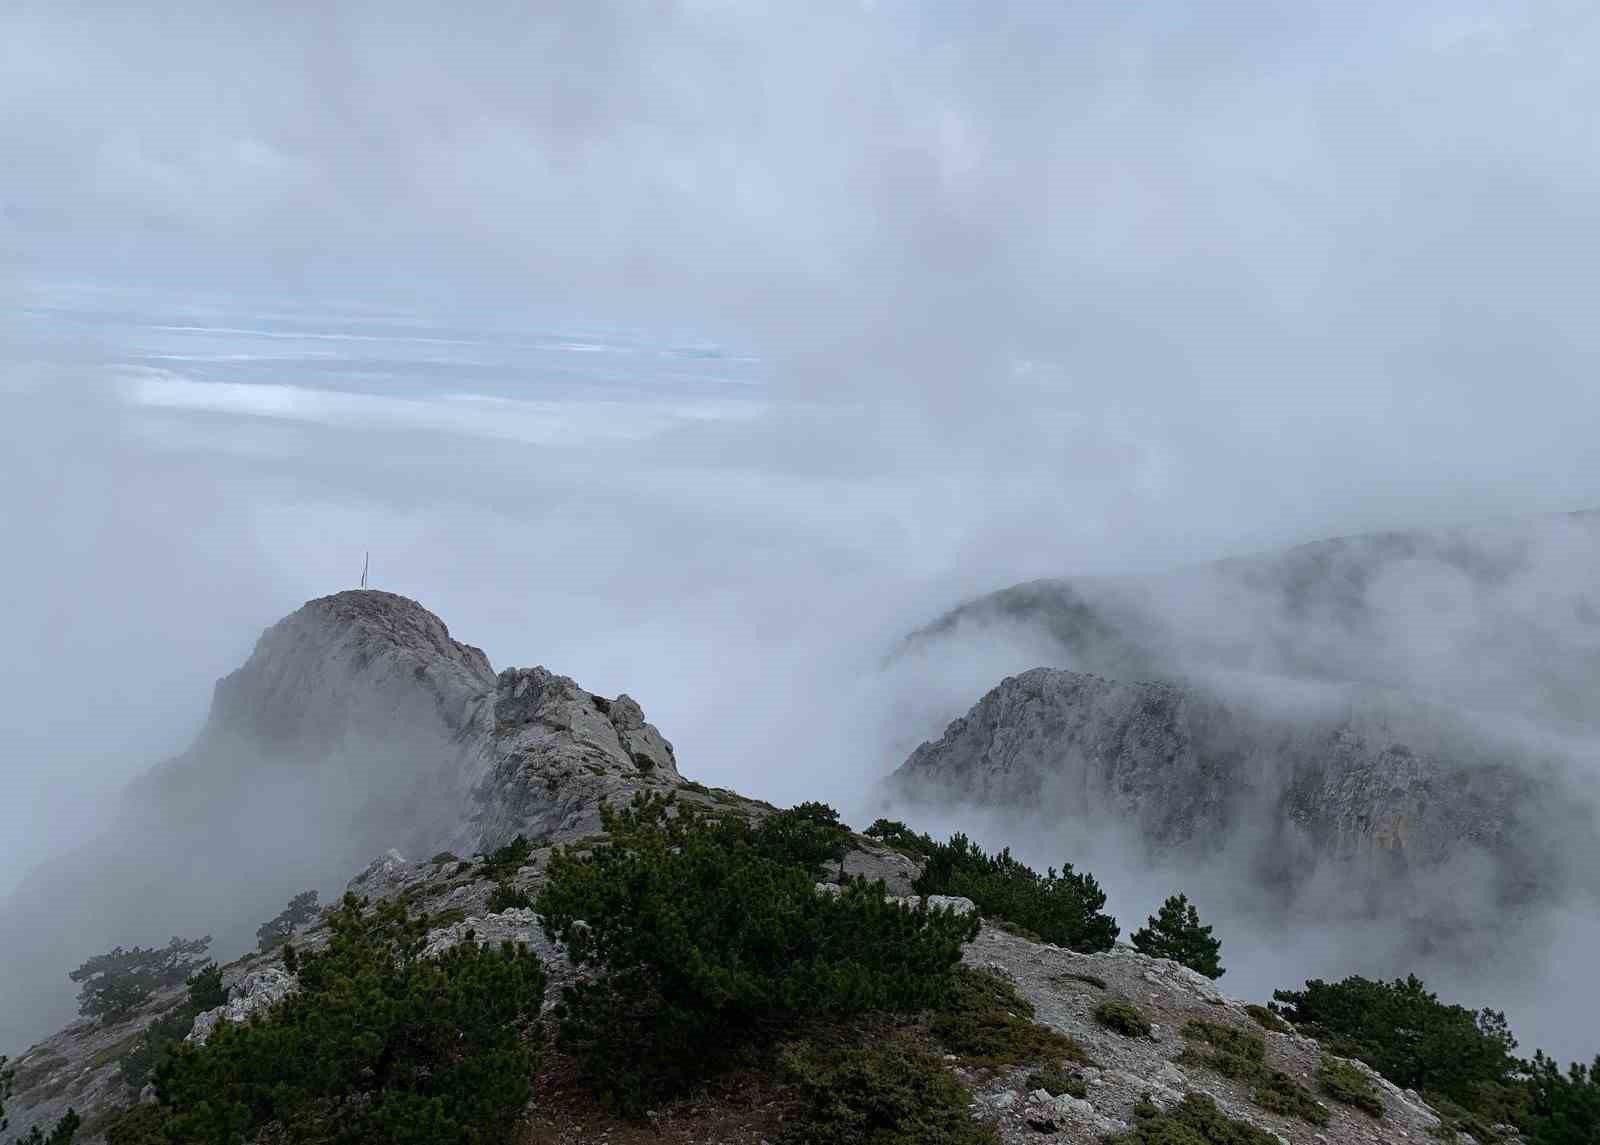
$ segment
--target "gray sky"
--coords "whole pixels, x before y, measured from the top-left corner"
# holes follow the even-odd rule
[[[0,582],[12,616],[1,662],[9,780],[23,796],[0,809],[0,870],[49,852],[99,805],[86,796],[188,742],[216,677],[240,663],[260,629],[309,597],[347,585],[371,545],[381,585],[418,597],[501,666],[542,662],[601,692],[631,691],[677,745],[686,773],[784,800],[858,791],[1013,666],[1019,652],[939,668],[889,687],[863,683],[888,642],[961,597],[1032,576],[1149,568],[1340,533],[1600,504],[1592,278],[1600,250],[1598,17],[1580,4],[934,4],[558,3],[101,6],[21,0],[0,12],[0,302],[35,308],[54,286],[114,282],[309,314],[329,299],[449,313],[550,314],[706,335],[759,357],[763,384],[726,405],[562,409],[207,389],[111,374],[122,349],[89,324],[69,347],[0,320],[0,514],[8,541]]]

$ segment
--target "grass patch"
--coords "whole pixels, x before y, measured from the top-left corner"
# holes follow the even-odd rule
[[[1258,1025],[1271,1032],[1288,1034],[1292,1032],[1292,1027],[1266,1007],[1256,1004],[1249,1004],[1245,1008],[1247,1014]]]
[[[457,908],[426,915],[429,929],[438,929],[453,926],[465,921],[468,915],[465,909]]]
[[[958,969],[956,993],[949,1007],[933,1015],[929,1026],[931,1034],[948,1049],[972,1065],[992,1068],[1041,1061],[1068,1061],[1080,1064],[1093,1064],[1084,1048],[1076,1040],[1035,1022],[1033,1006],[1017,994],[1010,984],[990,973],[963,966]]]
[[[448,863],[459,862],[459,858],[453,852],[447,851],[441,851],[433,856],[430,861],[437,866],[441,866]]]
[[[1385,1105],[1377,1088],[1363,1071],[1350,1062],[1324,1056],[1316,1074],[1321,1090],[1333,1100],[1359,1109],[1375,1119],[1382,1119]]]
[[[1086,1098],[1087,1086],[1081,1074],[1054,1067],[1031,1072],[1026,1079],[1024,1089],[1030,1093],[1042,1089],[1054,1097],[1064,1094],[1080,1099]]]
[[[1151,1037],[1152,1024],[1131,1000],[1123,998],[1104,1000],[1093,1012],[1094,1019],[1108,1029],[1127,1037]]]
[[[1208,1095],[1189,1092],[1180,1103],[1163,1112],[1145,1098],[1134,1107],[1135,1125],[1127,1131],[1105,1138],[1106,1145],[1279,1145],[1277,1137],[1244,1122],[1227,1117]]]

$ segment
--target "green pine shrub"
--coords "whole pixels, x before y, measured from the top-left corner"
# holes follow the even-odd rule
[[[1128,1130],[1106,1138],[1106,1145],[1278,1145],[1278,1137],[1243,1122],[1227,1117],[1207,1094],[1188,1093],[1180,1103],[1163,1112],[1146,1099],[1134,1106],[1135,1124]]]
[[[142,1089],[175,1046],[183,1042],[192,1029],[195,1017],[202,1012],[222,1005],[227,1001],[220,968],[213,964],[207,964],[187,979],[188,995],[184,1001],[160,1017],[141,1032],[133,1048],[119,1063],[119,1072],[124,1082],[136,1092]]]
[[[1149,916],[1147,926],[1136,931],[1130,938],[1134,947],[1148,956],[1171,959],[1214,980],[1226,974],[1220,963],[1220,941],[1212,936],[1212,927],[1202,925],[1196,909],[1182,893],[1167,898],[1156,915]]]
[[[1327,1107],[1316,1099],[1309,1089],[1283,1071],[1267,1068],[1256,1081],[1250,1093],[1252,1102],[1265,1110],[1285,1116],[1293,1116],[1317,1126],[1327,1125],[1331,1115]]]
[[[1265,1044],[1260,1037],[1233,1027],[1200,1019],[1189,1019],[1180,1031],[1186,1039],[1205,1043],[1210,1049],[1209,1053],[1197,1054],[1190,1050],[1185,1051],[1185,1060],[1208,1067],[1225,1076],[1233,1078],[1255,1078],[1263,1072],[1265,1059]]]
[[[1150,1037],[1152,1033],[1152,1024],[1131,1000],[1125,998],[1107,999],[1099,1004],[1093,1012],[1094,1019],[1108,1029],[1128,1037]]]
[[[169,1117],[169,1111],[159,1104],[143,1103],[122,1110],[113,1115],[104,1125],[103,1130],[107,1145],[170,1145],[165,1130]]]
[[[971,1094],[949,1073],[938,1058],[903,1035],[878,1044],[833,1044],[807,1039],[785,1045],[780,1055],[784,1073],[799,1092],[797,1107],[785,1120],[782,1145],[998,1145],[999,1138],[993,1129],[975,1122],[970,1113]]]
[[[384,903],[369,911],[366,902],[349,894],[328,917],[330,941],[326,949],[299,954],[286,944],[284,961],[298,972],[299,990],[247,1025],[221,1024],[204,1047],[180,1043],[156,1071],[157,1092],[167,1119],[161,1130],[173,1144],[234,1145],[275,1125],[272,1133],[294,1140],[476,1143],[497,1140],[530,1098],[533,1027],[540,1011],[546,977],[537,958],[524,947],[492,949],[469,940],[433,958],[422,957],[427,921],[410,916],[404,904]]]
[[[257,928],[256,935],[259,952],[270,952],[289,940],[297,928],[314,920],[318,914],[318,891],[308,890],[293,896],[283,911]]]
[[[1483,1104],[1486,1090],[1514,1083],[1520,1062],[1511,1055],[1516,1045],[1502,1012],[1486,1009],[1475,1011],[1442,1002],[1416,976],[1385,982],[1352,976],[1334,984],[1310,979],[1302,991],[1275,990],[1273,1011],[1322,1042],[1331,1053],[1360,1059],[1397,1086],[1444,1096],[1469,1109]]]
[[[847,850],[850,833],[848,826],[840,823],[837,811],[821,802],[805,802],[793,808],[771,812],[756,827],[753,837],[758,852],[778,862],[802,866],[816,878],[824,875],[827,862],[841,862]]]
[[[110,1025],[127,1018],[159,990],[182,983],[205,964],[205,952],[211,941],[210,935],[195,939],[172,938],[165,948],[115,947],[109,952],[94,956],[69,973],[70,980],[81,984],[78,997],[80,1014]]]
[[[1519,1120],[1524,1139],[1530,1145],[1589,1145],[1600,1140],[1600,1054],[1589,1067],[1575,1062],[1564,1075],[1555,1062],[1537,1050],[1534,1059],[1527,1063],[1527,1104]]]
[[[82,1123],[81,1119],[74,1109],[69,1108],[61,1119],[47,1132],[37,1125],[33,1126],[28,1134],[14,1140],[16,1145],[71,1145]]]
[[[1377,1088],[1366,1074],[1349,1062],[1323,1055],[1317,1073],[1317,1079],[1323,1092],[1335,1101],[1358,1108],[1375,1119],[1382,1119],[1385,1105]]]
[[[1029,1073],[1023,1086],[1027,1092],[1043,1089],[1053,1097],[1064,1094],[1080,1099],[1086,1098],[1087,1086],[1082,1074],[1075,1072],[1070,1072],[1055,1066]]]
[[[1292,1032],[1292,1027],[1276,1014],[1266,1007],[1254,1003],[1244,1006],[1248,1016],[1260,1026],[1270,1032],[1283,1033]]]
[[[490,913],[496,913],[512,909],[531,909],[534,901],[524,890],[507,881],[497,883],[488,900],[487,908]]]
[[[533,850],[531,842],[520,832],[512,841],[496,849],[483,859],[477,871],[477,878],[498,881],[511,879],[523,865],[527,865]]]
[[[884,844],[912,858],[925,858],[933,854],[939,845],[929,835],[916,833],[902,821],[879,818],[863,832],[866,836],[877,839]]]
[[[963,896],[972,900],[984,915],[1001,918],[1049,942],[1083,952],[1110,950],[1119,932],[1115,919],[1102,912],[1106,897],[1092,875],[1076,873],[1068,862],[1059,875],[1052,867],[1042,876],[1011,856],[1008,848],[990,856],[959,832],[944,844],[931,844],[923,871],[914,884],[918,893]]]
[[[536,904],[547,936],[562,943],[575,963],[605,971],[602,977],[566,989],[557,1011],[563,1045],[574,1054],[588,1079],[622,1108],[636,1113],[651,1096],[672,1092],[714,1069],[744,1038],[776,1032],[806,1013],[851,1013],[875,1009],[907,1011],[939,1006],[953,995],[961,946],[977,935],[978,918],[886,901],[884,884],[853,881],[835,895],[816,891],[814,865],[833,833],[828,815],[806,807],[796,815],[755,824],[676,803],[675,796],[640,792],[626,808],[602,810],[608,840],[589,849],[558,848]]]

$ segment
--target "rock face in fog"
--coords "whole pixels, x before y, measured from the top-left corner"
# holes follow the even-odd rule
[[[1154,851],[1208,853],[1245,841],[1258,848],[1261,863],[1291,877],[1329,859],[1380,875],[1423,871],[1474,851],[1491,859],[1501,895],[1520,894],[1545,881],[1564,879],[1575,839],[1600,852],[1579,808],[1559,809],[1560,759],[1539,759],[1457,713],[1365,689],[1305,691],[1272,707],[1161,683],[1124,683],[1083,673],[1041,667],[1004,680],[934,742],[922,744],[892,778],[896,792],[909,801],[934,801],[1022,811],[1072,820],[1126,824]]]
[[[388,592],[357,589],[312,601],[263,633],[246,665],[218,682],[207,726],[193,749],[165,771],[189,773],[232,751],[246,751],[264,766],[338,768],[353,755],[394,759],[388,808],[410,820],[392,831],[392,841],[453,847],[468,853],[495,848],[521,833],[538,842],[595,829],[601,800],[626,800],[637,788],[674,786],[678,776],[673,750],[630,697],[603,698],[542,667],[494,672],[482,650],[453,640],[443,622],[416,602]]]

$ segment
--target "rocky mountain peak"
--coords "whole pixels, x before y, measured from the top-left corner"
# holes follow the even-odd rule
[[[413,599],[377,590],[349,590],[310,601],[263,632],[246,664],[217,683],[205,737],[245,738],[259,746],[293,750],[330,744],[349,734],[361,734],[382,725],[436,717],[451,734],[465,730],[477,705],[495,688],[495,673],[481,649],[453,640],[444,622]]]

